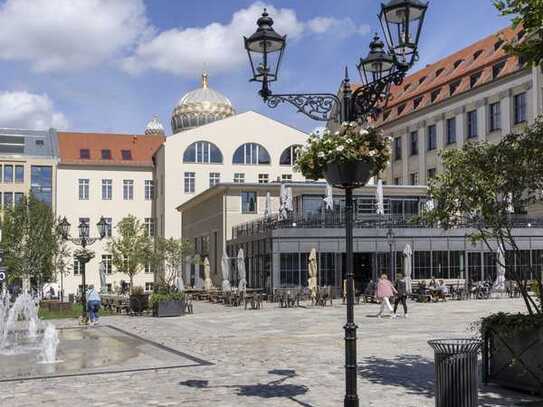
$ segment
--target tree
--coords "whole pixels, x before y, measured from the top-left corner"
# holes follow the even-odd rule
[[[157,273],[157,282],[161,288],[168,288],[174,286],[179,273],[183,266],[186,256],[191,255],[193,252],[192,244],[187,240],[171,238],[167,239],[158,237],[154,240],[154,247],[153,262],[155,266],[155,270],[160,270],[162,271]]]
[[[4,252],[4,262],[10,273],[10,278],[20,278],[24,280],[31,281],[36,285],[44,283],[52,280],[55,268],[55,258],[59,249],[60,235],[57,225],[57,221],[53,212],[50,207],[30,195],[27,199],[26,196],[12,208],[6,208],[2,228],[2,239],[1,246]]]
[[[483,242],[489,250],[495,251],[494,243],[513,250],[516,257],[521,255],[513,232],[516,216],[511,212],[520,213],[543,203],[543,163],[541,159],[543,152],[543,116],[521,134],[512,134],[505,137],[497,144],[481,143],[466,143],[462,149],[447,150],[441,153],[444,171],[429,184],[429,191],[434,203],[434,209],[428,211],[422,215],[422,219],[446,229],[458,227],[469,227],[467,235],[473,242]],[[541,275],[530,267],[528,271],[534,276],[539,290],[539,306],[528,293],[528,276],[515,268],[502,264],[517,283],[529,313],[534,314],[542,312],[543,298],[541,287]]]
[[[523,57],[528,64],[537,66],[543,63],[543,0],[494,0],[494,4],[503,16],[512,16],[513,27],[515,28],[521,24],[525,33],[523,40],[516,40],[509,42],[506,46],[506,50],[513,54]]]
[[[109,250],[112,255],[112,264],[119,272],[127,274],[130,280],[130,292],[133,288],[133,279],[136,274],[142,270],[146,263],[149,244],[149,239],[146,235],[144,226],[134,215],[129,215],[121,220],[116,226],[117,232],[117,237],[113,238],[109,243]]]

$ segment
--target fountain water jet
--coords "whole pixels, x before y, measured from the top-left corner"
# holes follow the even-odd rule
[[[41,344],[41,363],[60,363],[56,359],[57,347],[59,343],[58,333],[54,325],[50,323],[48,323],[45,329],[43,337]]]

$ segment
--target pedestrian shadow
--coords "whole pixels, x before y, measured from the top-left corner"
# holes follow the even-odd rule
[[[432,361],[418,355],[401,355],[393,359],[386,359],[374,357],[369,357],[364,359],[359,363],[358,372],[360,377],[367,380],[372,383],[390,386],[403,387],[411,394],[421,395],[428,398],[434,398],[434,366]]]
[[[249,385],[225,385],[211,386],[208,380],[187,380],[179,383],[180,385],[200,389],[227,388],[236,390],[238,396],[247,397],[256,397],[265,399],[278,398],[288,399],[303,407],[315,407],[296,398],[305,395],[310,389],[303,385],[299,385],[284,383],[289,379],[293,378],[297,376],[295,370],[287,369],[274,369],[267,372],[270,374],[279,376],[278,378],[267,383],[260,383]]]

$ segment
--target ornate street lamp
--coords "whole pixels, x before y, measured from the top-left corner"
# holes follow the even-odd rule
[[[99,238],[89,238],[89,223],[85,220],[81,220],[78,226],[79,234],[79,238],[69,238],[69,230],[71,225],[65,216],[59,224],[60,232],[63,240],[68,240],[74,244],[80,246],[85,250],[87,246],[94,244],[97,240],[101,240],[106,236],[107,223],[104,217],[102,215],[97,225],[99,233]],[[86,282],[86,264],[90,261],[91,257],[82,254],[78,259],[81,266],[82,288],[81,296],[82,312],[82,321],[86,324],[86,294],[85,290]]]
[[[269,84],[278,80],[280,63],[286,48],[286,36],[277,33],[273,28],[273,20],[265,10],[257,22],[257,31],[248,38],[244,38],[244,44],[249,56],[252,73],[251,81],[261,82],[260,96],[269,107],[274,108],[283,103],[288,103],[294,106],[298,111],[315,120],[340,123],[345,122],[366,123],[370,117],[375,117],[387,102],[392,84],[400,85],[418,57],[418,45],[428,3],[420,0],[389,0],[386,4],[382,4],[379,17],[388,49],[385,51],[385,44],[376,37],[370,45],[370,51],[367,57],[360,60],[358,67],[364,84],[353,92],[346,67],[340,97],[332,93],[274,94]],[[359,176],[358,183],[334,185],[345,189],[346,278],[347,282],[347,321],[344,327],[346,361],[345,365],[346,383],[345,407],[358,407],[359,401],[357,393],[356,326],[354,319],[353,238],[353,227],[352,223],[353,211],[353,189],[360,187],[363,177]]]

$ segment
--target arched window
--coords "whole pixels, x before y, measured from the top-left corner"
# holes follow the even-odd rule
[[[233,158],[233,164],[260,165],[271,164],[270,156],[266,149],[262,146],[258,144],[254,143],[246,143],[238,148],[235,152]]]
[[[199,141],[190,145],[185,151],[183,157],[183,162],[188,163],[215,163],[222,164],[223,158],[221,151],[214,144],[204,141]]]
[[[302,146],[299,145],[292,145],[284,150],[280,157],[280,165],[293,165],[296,159],[296,150]]]

